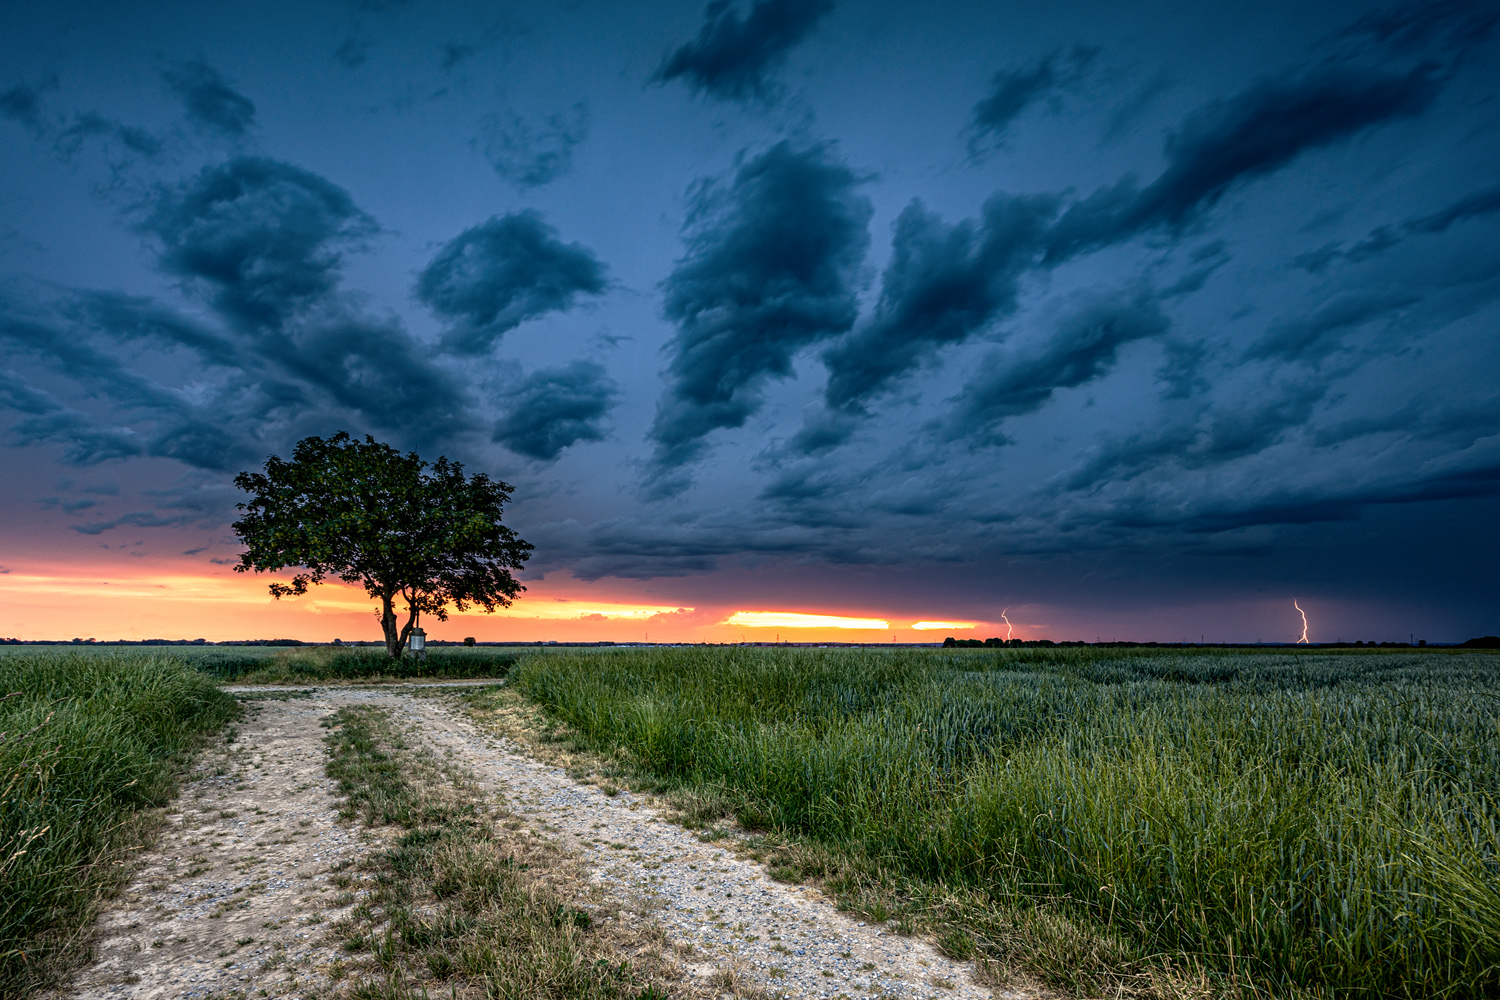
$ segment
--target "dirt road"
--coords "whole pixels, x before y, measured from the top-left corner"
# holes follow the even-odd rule
[[[482,730],[438,688],[322,688],[251,704],[235,738],[204,755],[173,809],[157,846],[144,856],[128,888],[100,920],[96,959],[61,996],[79,998],[307,997],[337,993],[343,958],[328,931],[356,899],[357,885],[347,875],[359,858],[394,834],[339,821],[335,785],[325,774],[324,720],[343,705],[384,706],[412,737],[469,772],[515,819],[580,862],[595,893],[657,922],[692,982],[704,988],[795,997],[1032,997],[1031,990],[993,990],[975,983],[972,966],[946,958],[918,939],[841,913],[817,890],[772,881],[763,867],[672,823],[650,802],[629,792],[579,783],[518,745]]]

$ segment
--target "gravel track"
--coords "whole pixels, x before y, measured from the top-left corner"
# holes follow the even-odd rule
[[[701,978],[732,969],[736,981],[789,997],[1014,998],[1038,996],[1027,990],[993,990],[973,982],[973,965],[946,958],[925,942],[842,914],[821,891],[772,881],[761,863],[744,860],[671,822],[644,798],[623,790],[612,796],[600,788],[575,782],[562,769],[539,762],[518,745],[480,731],[458,711],[436,700],[411,699],[401,702],[399,717],[441,752],[474,773],[513,812],[588,865],[594,881],[612,896],[646,896],[669,940],[694,946],[687,971]]]
[[[78,998],[187,998],[265,992],[273,997],[298,997],[329,982],[320,971],[338,955],[321,928],[344,913],[333,905],[330,874],[379,843],[370,833],[338,821],[334,782],[323,774],[326,755],[320,723],[335,705],[330,698],[262,702],[250,708],[234,743],[205,752],[168,814],[159,842],[140,857],[131,882],[98,921],[93,964],[84,968],[63,996]]]
[[[577,783],[558,767],[539,762],[518,745],[480,730],[456,707],[405,688],[317,688],[309,696],[255,703],[235,743],[206,755],[196,768],[155,848],[145,853],[129,886],[100,920],[94,962],[60,995],[79,999],[232,996],[303,997],[333,986],[326,969],[339,955],[323,929],[348,911],[330,880],[336,872],[381,845],[386,834],[338,822],[334,783],[324,775],[323,719],[344,704],[389,708],[402,727],[469,772],[521,822],[580,861],[600,894],[637,912],[648,909],[699,984],[728,982],[786,997],[1034,998],[1036,991],[991,989],[974,982],[972,965],[948,959],[921,940],[844,915],[818,890],[772,881],[761,864],[737,857],[675,824],[643,797]]]

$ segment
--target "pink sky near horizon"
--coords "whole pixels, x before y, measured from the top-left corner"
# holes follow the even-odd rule
[[[0,636],[24,639],[208,639],[289,638],[314,641],[379,639],[376,605],[359,587],[335,581],[316,586],[305,597],[274,600],[266,588],[272,577],[237,574],[228,566],[205,572],[200,565],[142,560],[133,566],[7,562],[0,570]],[[430,638],[493,641],[576,640],[731,642],[769,640],[775,636],[804,641],[935,641],[944,633],[910,628],[915,622],[936,620],[966,623],[973,627],[949,630],[960,636],[1005,635],[1005,626],[961,616],[896,614],[870,607],[747,606],[712,600],[690,604],[664,600],[624,581],[586,583],[557,573],[544,580],[527,582],[528,590],[510,607],[494,614],[452,611],[447,622],[422,619]],[[888,628],[757,627],[725,623],[736,611],[797,613],[888,620]]]
[[[564,572],[526,581],[527,590],[512,607],[493,614],[452,612],[448,621],[422,620],[431,639],[458,640],[470,635],[481,641],[633,641],[692,642],[788,641],[933,642],[946,636],[1159,641],[1293,641],[1301,627],[1288,599],[1272,598],[1230,605],[1106,611],[1028,603],[982,611],[976,604],[961,608],[924,604],[919,595],[903,594],[898,607],[846,588],[842,603],[832,589],[769,590],[750,597],[719,575],[648,580],[577,580]],[[266,590],[272,576],[236,574],[229,565],[205,566],[202,557],[91,553],[83,546],[47,559],[32,553],[0,563],[0,636],[24,639],[254,639],[287,638],[318,642],[380,639],[374,604],[360,588],[335,581],[316,587],[305,597],[274,600]],[[754,627],[729,621],[742,612],[777,612],[886,620],[886,628]],[[1301,604],[1310,611],[1312,641],[1331,640],[1329,620],[1340,616],[1337,603],[1304,597]],[[971,628],[912,629],[920,621],[971,623]]]

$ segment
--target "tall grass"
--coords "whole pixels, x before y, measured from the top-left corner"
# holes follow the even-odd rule
[[[19,996],[51,977],[74,949],[122,850],[140,840],[139,811],[168,802],[188,753],[204,735],[221,727],[235,713],[234,701],[178,659],[150,654],[84,655],[48,652],[0,658],[0,893],[0,996]]]
[[[393,661],[383,649],[361,649],[314,647],[280,652],[274,658],[202,660],[195,663],[196,668],[222,681],[256,684],[309,684],[346,681],[369,681],[382,682],[425,679],[496,678],[505,676],[518,658],[515,653],[484,650],[433,649],[421,660],[409,654]]]
[[[921,883],[979,891],[998,904],[1034,899],[1134,943],[1137,957],[1176,952],[1278,996],[1288,991],[1340,996],[1477,997],[1500,994],[1500,660],[1487,654],[1171,653],[1084,649],[945,653],[769,650],[650,651],[605,657],[560,655],[527,659],[514,672],[518,687],[601,747],[622,747],[657,775],[681,784],[720,784],[743,794],[742,822],[792,831],[859,854]]]

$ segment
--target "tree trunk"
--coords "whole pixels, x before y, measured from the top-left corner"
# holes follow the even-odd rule
[[[394,660],[400,659],[409,636],[416,627],[417,621],[417,613],[414,596],[405,595],[408,601],[408,619],[404,627],[398,627],[398,619],[394,607],[395,592],[382,594],[382,607],[381,622],[389,657]]]
[[[398,628],[396,615],[393,604],[393,593],[382,594],[382,606],[381,623],[386,643],[388,655],[393,661],[401,657],[407,636]]]

